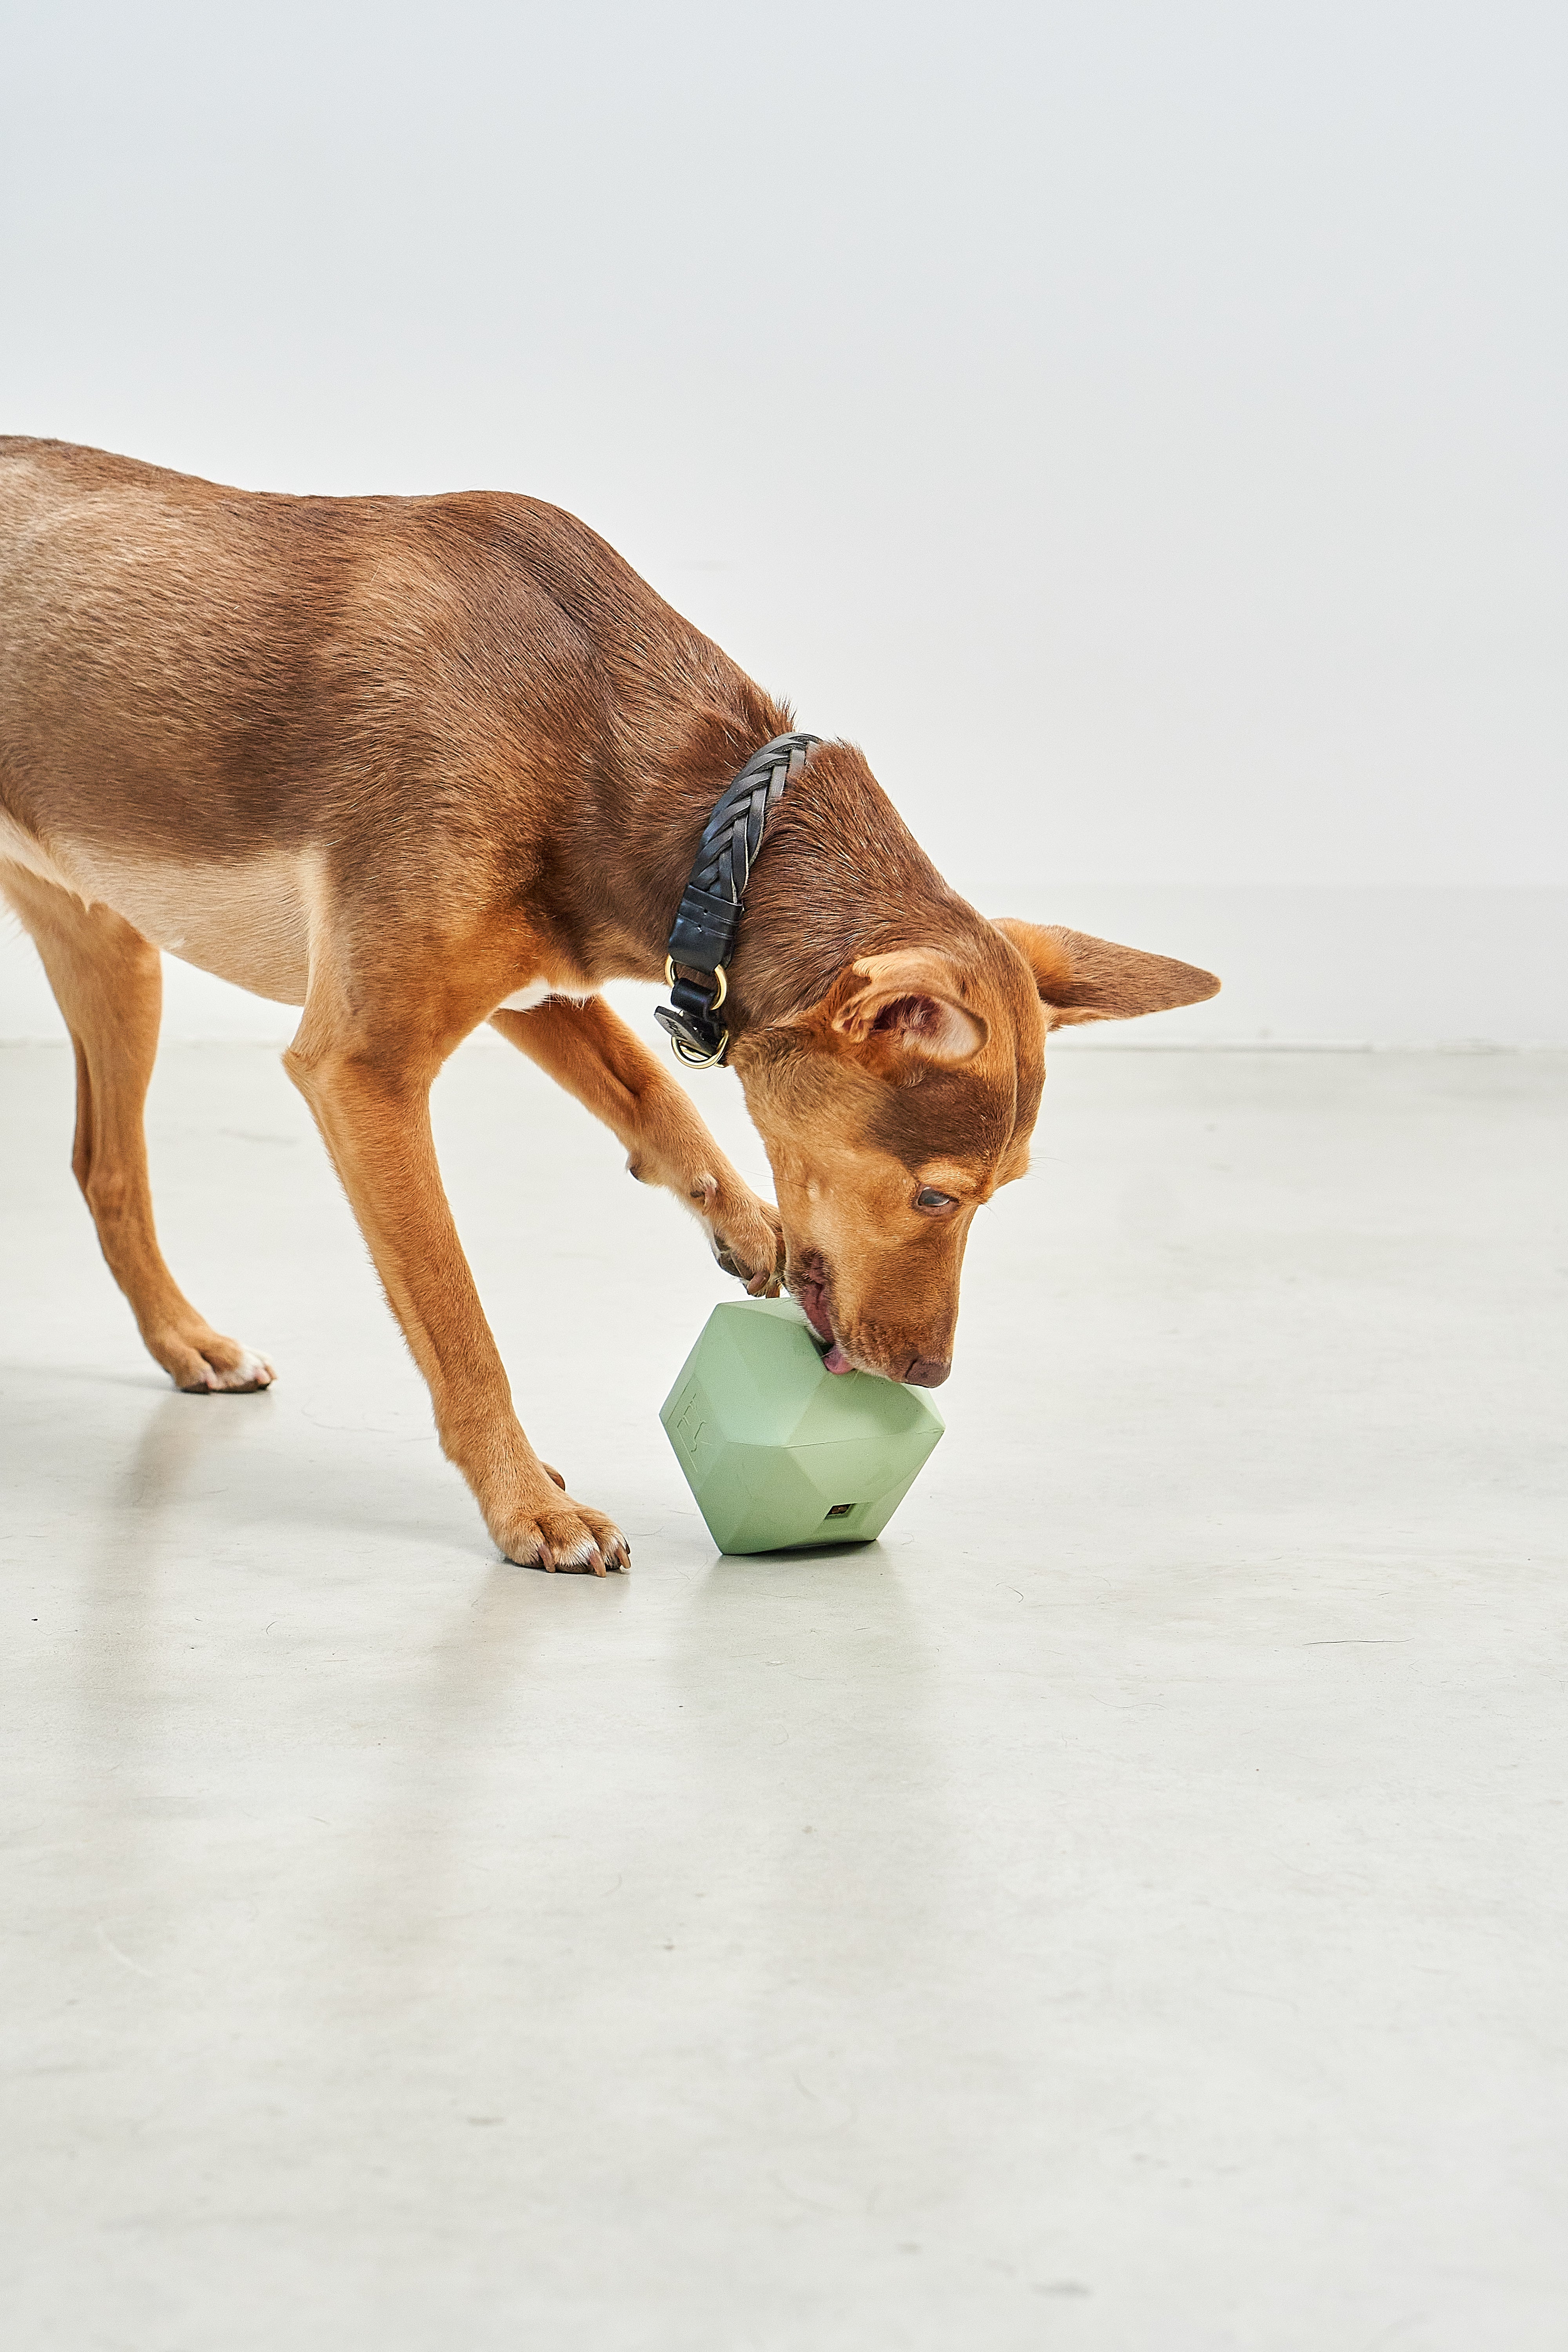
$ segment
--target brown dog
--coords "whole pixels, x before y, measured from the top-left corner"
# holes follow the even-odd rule
[[[944,886],[851,746],[823,746],[771,818],[729,978],[730,1052],[777,1180],[779,1212],[755,1196],[717,1150],[678,1081],[595,993],[613,977],[656,979],[699,835],[727,780],[790,718],[577,520],[519,496],[331,499],[247,494],[61,443],[0,438],[0,887],[37,943],[76,1045],[79,1102],[73,1167],[147,1347],[183,1390],[260,1389],[273,1378],[266,1360],[212,1328],[176,1286],[154,1237],[142,1122],[160,1018],[160,949],[304,1013],[285,1065],[310,1104],[432,1396],[440,1436],[509,1559],[568,1569],[626,1565],[626,1539],[604,1514],[566,1496],[526,1439],[447,1207],[433,1148],[427,1095],[444,1058],[487,1018],[616,1132],[634,1174],[694,1208],[721,1263],[758,1293],[786,1283],[829,1348],[829,1366],[931,1384],[947,1376],[965,1237],[977,1207],[1026,1168],[1049,1026],[1174,1008],[1215,992],[1208,972],[1056,928],[985,920]]]

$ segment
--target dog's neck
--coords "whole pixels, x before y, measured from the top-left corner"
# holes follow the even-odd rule
[[[578,765],[557,800],[556,854],[550,859],[558,909],[588,976],[662,979],[670,929],[704,828],[720,796],[755,750],[794,726],[792,712],[765,694],[715,646],[599,549],[606,580],[571,570],[546,583],[590,635],[608,692],[605,735],[585,761],[595,780],[584,793]],[[955,944],[978,919],[948,888],[891,805],[858,750],[826,742],[787,788],[770,818],[747,890],[723,1017],[736,1038],[821,1000],[841,969],[859,956],[917,941]]]
[[[734,1037],[773,1024],[822,999],[842,969],[857,958],[911,943],[958,945],[975,918],[947,887],[888,800],[860,751],[842,744],[824,744],[786,790],[769,819],[746,892],[723,1017]],[[618,859],[626,909],[637,926],[639,978],[662,977],[669,927],[710,808],[756,743],[788,729],[789,714],[769,706],[754,733],[714,767],[712,743],[703,744],[704,757],[643,800],[630,859]]]

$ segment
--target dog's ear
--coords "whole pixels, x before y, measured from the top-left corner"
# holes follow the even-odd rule
[[[994,926],[1022,955],[1033,974],[1050,1027],[1102,1020],[1129,1018],[1205,1001],[1217,992],[1222,982],[1207,971],[1055,925],[1041,926],[1005,918]]]
[[[984,1046],[989,1031],[985,1021],[965,1000],[968,986],[954,961],[937,950],[916,949],[861,958],[844,971],[824,1006],[833,1034],[852,1045],[883,1050],[892,1056],[909,1055],[950,1066],[967,1061]]]

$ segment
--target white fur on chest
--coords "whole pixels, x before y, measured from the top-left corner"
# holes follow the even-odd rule
[[[552,998],[580,1005],[591,1003],[597,993],[597,990],[567,988],[540,978],[510,993],[496,1009],[525,1012],[536,1009]]]
[[[535,1009],[545,1002],[552,992],[550,982],[539,979],[531,982],[508,995],[497,1009],[524,1012]]]

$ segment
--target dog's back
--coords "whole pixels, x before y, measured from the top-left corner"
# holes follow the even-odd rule
[[[341,785],[384,784],[440,741],[447,760],[461,742],[465,685],[486,647],[531,600],[529,638],[567,635],[558,612],[514,565],[484,561],[483,540],[497,500],[319,499],[247,493],[62,444],[0,441],[0,768],[12,813],[25,824],[85,839],[122,838],[129,822],[144,853],[224,857],[298,845],[334,822]],[[580,645],[551,649],[581,664]]]
[[[305,929],[300,859],[375,860],[386,888],[402,856],[436,874],[443,844],[458,841],[470,883],[476,862],[514,877],[555,863],[569,881],[633,836],[645,793],[690,793],[694,812],[750,742],[779,730],[783,715],[712,643],[674,612],[591,530],[555,507],[511,494],[336,499],[247,493],[65,443],[0,438],[0,856],[119,908],[152,939],[262,993],[301,1001]]]

